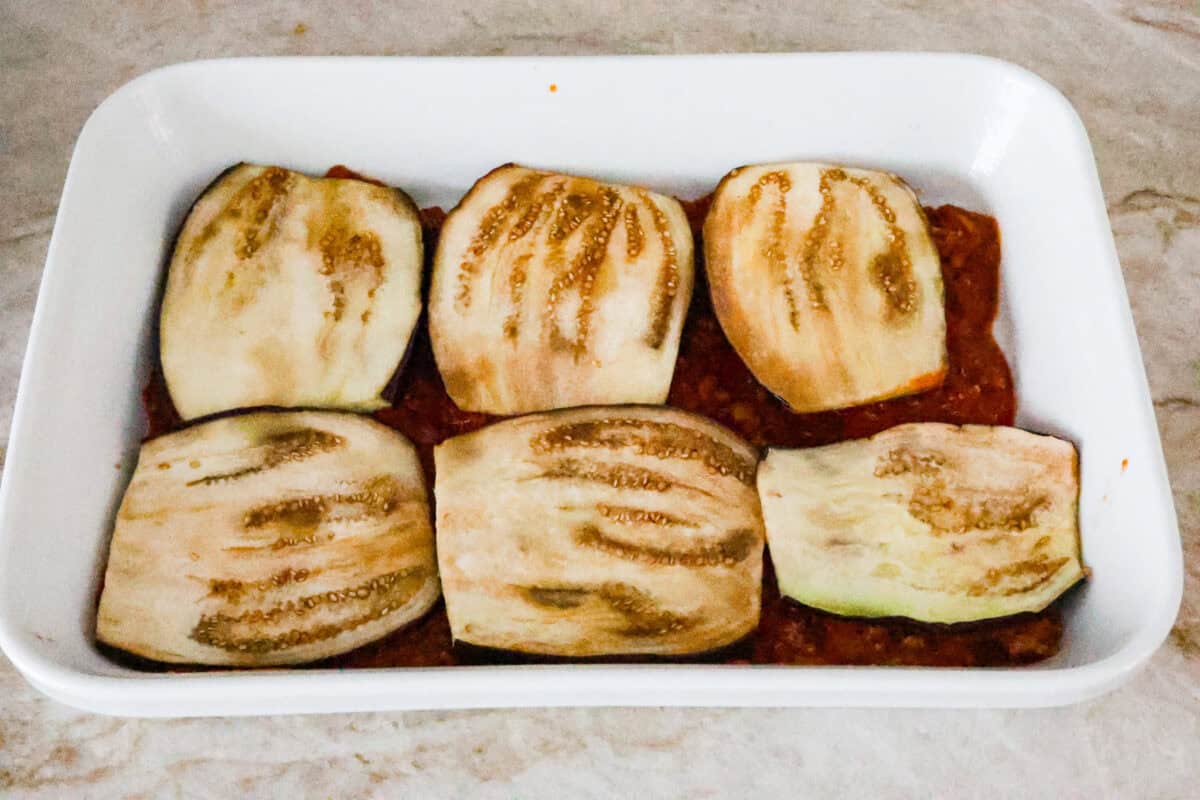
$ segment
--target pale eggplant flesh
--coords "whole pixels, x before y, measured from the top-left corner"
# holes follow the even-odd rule
[[[425,613],[440,595],[426,485],[413,446],[401,435],[365,417],[333,412],[259,412],[207,422],[146,442],[117,515],[97,618],[97,638],[104,643],[148,659],[171,663],[251,667],[295,664],[337,655],[388,634]]]
[[[436,251],[429,302],[429,324],[434,355],[449,395],[461,409],[507,415],[592,404],[663,403],[667,397],[694,279],[692,238],[685,213],[677,200],[636,187],[506,165],[481,178],[445,221]]]
[[[530,654],[573,657],[637,654],[666,656],[699,653],[729,645],[756,629],[760,612],[764,535],[754,481],[757,452],[730,432],[704,418],[670,408],[625,406],[581,408],[515,418],[445,442],[435,449],[438,558],[450,624],[455,641]]]
[[[870,438],[814,448],[770,451],[760,466],[757,479],[770,552],[781,592],[801,603],[838,614],[871,617],[905,617],[932,623],[966,622],[1042,610],[1087,574],[1081,559],[1078,514],[1078,458],[1072,443],[1006,427],[914,423],[891,428]]]
[[[367,411],[387,405],[382,394],[407,349],[421,310],[420,289],[423,249],[418,209],[402,191],[358,180],[309,177],[280,167],[241,164],[225,172],[195,202],[176,240],[160,315],[160,354],[164,376],[174,405],[185,420],[233,409],[266,406],[324,408]]]
[[[945,316],[940,261],[927,220],[912,190],[892,174],[817,163],[784,163],[741,167],[728,174],[716,190],[703,230],[706,268],[715,313],[728,339],[759,382],[799,413],[847,407],[923,391],[941,385],[947,369]]]

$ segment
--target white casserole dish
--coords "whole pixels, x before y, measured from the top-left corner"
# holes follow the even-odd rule
[[[757,705],[1032,706],[1071,703],[1115,687],[1148,658],[1168,633],[1181,599],[1181,545],[1150,398],[1090,146],[1080,120],[1064,98],[1041,79],[1010,64],[966,54],[866,54],[508,59],[247,59],[181,64],[139,77],[106,100],[85,124],[70,165],[32,327],[0,496],[0,646],[33,685],[62,702],[108,714],[168,716],[529,705]],[[421,205],[452,205],[478,176],[507,161],[636,182],[685,197],[704,195],[733,165],[791,159],[839,162],[895,170],[921,191],[925,203],[953,202],[997,216],[1003,235],[1003,303],[996,330],[1016,375],[1020,425],[1076,441],[1082,456],[1081,535],[1092,579],[1068,601],[1063,651],[1037,666],[1009,669],[822,668],[661,665],[474,667],[348,671],[270,671],[172,675],[135,673],[102,657],[93,644],[95,600],[115,509],[131,471],[144,425],[138,396],[151,362],[150,335],[162,267],[180,219],[198,192],[222,169],[243,159],[316,173],[340,162],[404,188]]]

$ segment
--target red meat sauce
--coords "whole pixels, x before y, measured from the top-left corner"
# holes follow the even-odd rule
[[[1015,413],[1015,395],[1009,366],[991,331],[999,300],[1000,235],[994,218],[953,206],[926,208],[943,266],[949,370],[941,387],[913,396],[837,411],[798,415],[758,383],[726,339],[712,311],[701,262],[697,264],[696,287],[686,321],[668,403],[712,418],[757,446],[814,446],[868,436],[900,423],[925,421],[1012,425]],[[671,660],[744,664],[1007,666],[1039,661],[1058,652],[1062,635],[1061,611],[1056,603],[1044,611],[976,623],[933,625],[898,618],[870,619],[843,617],[812,609],[780,595],[769,556],[765,558],[762,616],[757,630],[745,639],[718,652]],[[497,417],[459,410],[447,395],[434,362],[426,325],[421,319],[406,366],[391,387],[392,406],[376,412],[374,418],[404,434],[417,446],[430,485],[433,479],[432,449],[442,440],[481,428]],[[557,661],[454,644],[443,604],[439,603],[429,614],[387,637],[346,654],[308,666],[329,668],[386,667]],[[177,429],[181,424],[157,370],[143,393],[151,436]],[[445,213],[437,207],[422,210],[426,252],[432,254]],[[699,260],[701,225],[710,197],[683,202],[695,235]],[[329,172],[332,177],[361,177],[342,166]],[[661,661],[657,658],[608,657],[600,661]],[[164,669],[138,659],[138,667]]]

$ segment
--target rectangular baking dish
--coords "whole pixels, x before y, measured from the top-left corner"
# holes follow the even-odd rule
[[[1080,120],[1061,94],[1037,77],[1008,63],[970,55],[848,53],[731,56],[474,59],[240,59],[182,64],[143,75],[117,91],[92,114],[76,143],[52,239],[23,371],[0,499],[0,646],[33,685],[58,700],[93,711],[126,715],[171,716],[532,705],[738,705],[1038,706],[1071,703],[1115,687],[1146,661],[1168,632],[1180,602],[1182,578],[1180,540],[1147,384],[1089,142]],[[94,605],[114,512],[135,460],[144,422],[138,396],[152,360],[150,335],[162,269],[176,227],[197,193],[219,172],[236,161],[275,163],[316,174],[339,162],[405,188],[419,204],[452,206],[478,176],[507,161],[634,182],[688,198],[707,193],[727,170],[742,163],[793,159],[824,160],[893,170],[918,188],[925,203],[952,202],[997,216],[1003,233],[1003,300],[996,332],[1015,372],[1021,426],[1074,440],[1082,455],[1081,515],[1084,555],[1095,574],[1068,602],[1064,648],[1053,660],[1019,669],[838,668],[659,665],[472,667],[346,671],[267,671],[152,676],[122,668],[100,655],[93,644]]]

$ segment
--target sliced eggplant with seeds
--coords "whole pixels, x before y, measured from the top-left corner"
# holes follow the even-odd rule
[[[939,623],[972,621],[1043,609],[1086,574],[1081,561],[1078,521],[1078,462],[1071,443],[1006,427],[917,423],[892,428],[870,438],[807,449],[770,451],[760,467],[757,481],[766,525],[768,544],[782,593],[802,603],[839,614],[870,617],[899,616]]]
[[[176,241],[160,318],[160,349],[163,371],[174,405],[185,420],[235,408],[270,406],[370,410],[387,405],[381,395],[406,351],[420,312],[420,285],[423,256],[419,215],[413,202],[400,191],[357,180],[308,177],[282,168],[241,164],[221,176],[195,203]]]
[[[438,555],[453,637],[472,644],[527,653],[566,656],[622,654],[675,655],[702,652],[730,644],[753,630],[759,619],[764,533],[753,483],[758,453],[736,436],[705,418],[669,408],[623,406],[582,408],[516,418],[443,443],[435,451]]]
[[[507,164],[482,177],[446,220],[439,237],[430,292],[429,323],[433,350],[449,396],[462,409],[506,415],[602,403],[662,403],[667,397],[693,283],[692,238],[684,211],[677,200],[636,187],[605,184],[588,178],[542,172]]]
[[[145,443],[117,516],[98,615],[97,636],[104,643],[159,662],[252,666],[295,664],[340,654],[387,634],[425,613],[440,595],[426,487],[414,448],[401,435],[366,418],[332,412],[261,412],[207,422]]]
[[[811,412],[851,406],[927,390],[941,384],[947,368],[946,331],[940,261],[927,220],[913,192],[900,179],[886,173],[815,163],[753,165],[733,170],[718,186],[703,228],[706,267],[715,313],[730,342],[758,380],[796,411]]]

